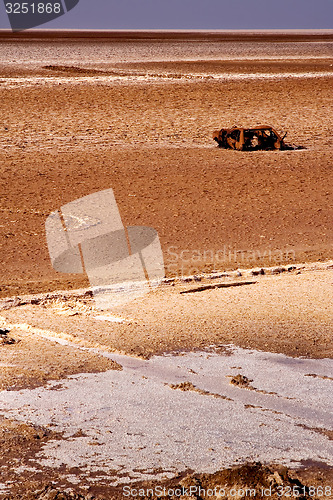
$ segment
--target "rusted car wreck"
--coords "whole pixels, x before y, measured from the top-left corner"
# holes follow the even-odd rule
[[[228,129],[224,128],[213,133],[213,139],[217,142],[219,147],[227,149],[231,149],[243,151],[268,150],[285,150],[304,149],[300,146],[291,145],[284,143],[285,133],[283,137],[272,127],[267,125],[260,125],[253,128],[247,128],[234,126],[234,127]]]

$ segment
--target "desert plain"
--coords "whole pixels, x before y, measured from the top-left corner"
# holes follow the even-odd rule
[[[170,487],[226,485],[225,498],[236,498],[230,491],[253,487],[258,495],[277,498],[295,487],[301,498],[332,498],[333,476],[332,426],[326,415],[332,405],[332,307],[333,231],[332,112],[333,34],[329,32],[268,33],[54,32],[0,33],[0,159],[1,179],[0,388],[0,499],[124,498],[123,484],[155,487],[157,481]],[[114,193],[124,226],[152,226],[158,233],[163,253],[166,278],[160,288],[110,314],[96,310],[86,275],[58,273],[52,268],[45,233],[45,220],[51,212],[76,199],[111,187]],[[146,389],[135,379],[130,383],[161,398],[164,416],[179,404],[201,408],[203,420],[196,422],[189,409],[184,434],[192,427],[189,446],[178,448],[175,430],[170,429],[171,452],[156,430],[162,445],[123,440],[124,456],[134,455],[134,463],[125,463],[110,436],[139,435],[133,423],[106,425],[102,439],[91,415],[84,421],[88,428],[66,428],[56,411],[69,415],[66,419],[79,422],[84,411],[61,401],[57,394],[77,377],[78,393],[82,377],[110,377],[110,387],[117,387],[117,374],[131,370],[148,380]],[[262,123],[274,126],[280,132],[287,132],[286,141],[305,148],[293,151],[235,151],[219,149],[212,139],[213,130],[234,125],[251,127]],[[226,422],[215,421],[217,450],[209,444],[211,436],[205,426],[210,416],[225,412],[215,404],[231,404],[240,394],[246,411],[253,413],[253,436],[239,451]],[[240,356],[247,368],[232,363],[220,376],[228,385],[215,386],[213,370],[196,382],[191,355],[223,360]],[[294,387],[274,376],[275,365],[306,367],[302,377],[286,370],[287,376],[300,382]],[[246,360],[267,353],[273,364],[266,367],[266,383]],[[168,388],[150,387],[159,364],[170,355],[175,367],[161,370],[158,380]],[[54,417],[30,398],[31,393],[46,401],[53,395]],[[134,396],[119,411],[113,418],[138,411]],[[241,430],[247,424],[241,408],[228,409]],[[280,407],[279,398],[303,402],[304,418],[297,407]],[[176,374],[177,357],[187,359],[189,376]],[[254,443],[265,425],[271,432],[262,435],[270,454]],[[165,390],[193,400],[168,401]],[[273,424],[258,417],[257,412],[273,411]],[[157,407],[152,407],[151,422],[158,428]],[[20,395],[29,402],[31,413],[23,411]],[[274,432],[281,437],[281,451],[273,441]],[[221,453],[221,442],[236,452]],[[101,394],[105,389],[105,379],[100,380]],[[208,409],[202,401],[214,401]],[[58,458],[56,442],[63,451]],[[109,413],[97,405],[102,416]],[[201,425],[205,441],[199,440]],[[192,498],[205,498],[194,492]]]

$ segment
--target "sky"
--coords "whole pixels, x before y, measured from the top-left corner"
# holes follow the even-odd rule
[[[77,6],[64,15],[41,26],[44,29],[206,29],[211,30],[226,29],[333,29],[333,0],[164,0],[80,0]],[[0,29],[11,29],[4,5],[11,0],[0,0]]]

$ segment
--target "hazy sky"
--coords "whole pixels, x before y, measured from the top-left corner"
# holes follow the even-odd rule
[[[42,28],[71,29],[284,29],[333,29],[333,0],[163,0],[80,0],[79,4],[71,11],[57,19],[41,26]],[[0,0],[0,29],[10,28],[3,1]]]

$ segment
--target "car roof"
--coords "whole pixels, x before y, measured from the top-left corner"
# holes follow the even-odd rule
[[[227,130],[267,130],[267,129],[271,130],[275,129],[271,126],[269,125],[257,125],[259,126],[251,127],[242,127],[234,126],[230,129]]]

